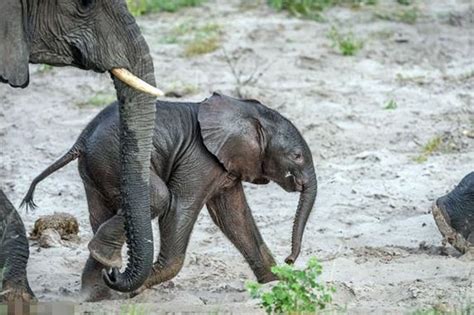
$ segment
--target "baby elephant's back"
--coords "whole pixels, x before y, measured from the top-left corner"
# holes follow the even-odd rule
[[[88,125],[83,133],[84,138],[83,149],[79,158],[79,171],[83,180],[92,185],[102,187],[97,187],[104,191],[118,195],[119,191],[120,175],[120,133],[119,110],[117,101],[107,107],[94,118]],[[195,106],[191,104],[162,102],[157,102],[156,106],[155,125],[153,136],[153,149],[155,154],[160,151],[160,156],[164,155],[168,155],[172,147],[179,147],[178,142],[182,141],[183,135],[183,128],[182,124],[186,121],[196,121]],[[186,126],[192,129],[193,126]]]

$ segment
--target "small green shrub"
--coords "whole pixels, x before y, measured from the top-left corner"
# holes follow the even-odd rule
[[[200,5],[205,0],[127,0],[127,4],[130,11],[134,16],[139,16],[147,13],[159,11],[175,12],[182,8],[187,7],[191,7]]]
[[[360,40],[354,37],[353,33],[342,34],[333,26],[328,34],[328,38],[332,41],[332,46],[338,49],[341,54],[345,56],[352,56],[356,54],[363,46],[363,42]]]
[[[272,267],[272,272],[281,280],[268,292],[263,292],[261,285],[252,281],[246,286],[252,298],[261,299],[260,306],[269,314],[274,313],[278,314],[296,312],[314,312],[325,309],[327,305],[332,302],[332,293],[336,291],[333,287],[327,287],[317,281],[322,272],[322,267],[314,256],[308,262],[306,268],[302,270],[298,270],[293,266],[286,264]]]

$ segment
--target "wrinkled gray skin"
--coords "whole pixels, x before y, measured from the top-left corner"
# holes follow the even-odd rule
[[[29,82],[28,63],[45,63],[56,66],[73,66],[86,70],[101,72],[109,71],[114,68],[125,68],[151,85],[155,85],[154,70],[148,46],[141,34],[138,26],[128,10],[124,0],[0,0],[0,82],[7,83],[14,87],[26,87]],[[120,143],[116,148],[121,152],[114,158],[121,163],[117,167],[123,175],[117,185],[124,199],[120,202],[124,217],[130,260],[124,273],[111,275],[104,273],[104,280],[113,289],[126,292],[135,290],[141,286],[150,273],[153,262],[153,245],[150,218],[149,176],[151,145],[155,107],[155,98],[138,92],[130,88],[117,79],[113,78],[118,97],[121,127],[117,135]]]
[[[28,283],[26,270],[29,253],[29,247],[23,223],[19,215],[16,210],[2,190],[0,188],[0,303],[8,303],[18,301],[27,302],[34,301],[35,297]]]
[[[316,177],[310,150],[295,126],[278,113],[255,101],[248,100],[242,101],[216,94],[201,103],[180,103],[158,102],[157,106],[151,163],[151,183],[152,217],[158,217],[160,232],[160,252],[151,274],[140,291],[172,278],[179,272],[183,265],[186,250],[193,227],[200,211],[206,203],[213,220],[244,256],[260,283],[276,280],[270,269],[275,263],[257,228],[244,194],[242,181],[263,184],[273,181],[289,192],[301,191],[293,229],[291,255],[285,260],[292,264],[299,254],[304,228],[315,201],[317,190]],[[70,151],[47,169],[34,180],[23,202],[33,205],[33,193],[37,183],[79,156],[79,169],[86,191],[90,215],[90,220],[95,236],[89,245],[92,255],[89,259],[83,273],[83,289],[89,291],[93,288],[91,299],[99,299],[107,296],[102,283],[96,281],[99,270],[105,266],[119,267],[121,263],[120,251],[124,242],[120,204],[118,148],[118,113],[116,103],[104,110],[88,125]]]

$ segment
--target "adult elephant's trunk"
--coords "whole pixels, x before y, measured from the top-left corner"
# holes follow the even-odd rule
[[[292,238],[292,250],[290,255],[284,260],[288,264],[293,264],[296,260],[300,252],[301,248],[302,239],[306,223],[312,210],[317,194],[317,181],[315,172],[312,166],[309,176],[310,176],[301,193],[296,213],[293,227]]]
[[[150,198],[149,179],[151,148],[155,117],[155,97],[140,92],[132,88],[114,75],[113,78],[119,102],[120,121],[121,165],[121,185],[122,209],[125,220],[125,227],[128,249],[129,260],[125,271],[121,274],[116,268],[109,274],[104,271],[103,276],[105,282],[112,289],[123,292],[129,292],[137,290],[147,278],[151,270],[153,262],[153,238],[150,213]],[[135,58],[135,62],[131,64],[129,71],[150,85],[155,86],[153,62],[144,39],[140,36],[140,41],[137,45],[142,48],[142,55]]]

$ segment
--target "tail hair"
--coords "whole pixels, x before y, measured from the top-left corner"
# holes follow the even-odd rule
[[[27,193],[20,204],[20,208],[25,208],[28,213],[29,209],[33,210],[38,207],[34,200],[34,192],[37,184],[56,171],[60,169],[72,161],[76,159],[80,156],[80,150],[76,145],[73,147],[69,151],[47,168],[34,179],[30,185]]]

